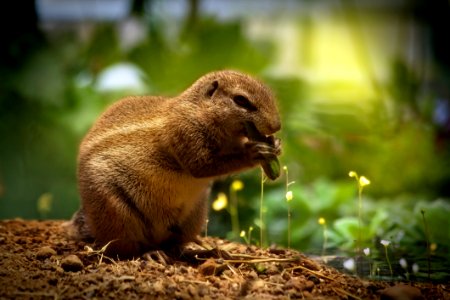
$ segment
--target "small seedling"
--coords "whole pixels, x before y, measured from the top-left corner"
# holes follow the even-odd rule
[[[285,171],[286,177],[286,183],[285,187],[286,195],[285,195],[287,203],[288,213],[288,249],[290,249],[291,239],[291,215],[290,202],[293,198],[293,192],[289,190],[289,185],[293,184],[294,182],[295,181],[289,182],[288,174],[288,170],[287,166],[284,166],[283,169]]]
[[[359,226],[357,245],[357,253],[359,254],[361,250],[362,236],[362,192],[364,187],[370,184],[370,181],[364,176],[359,177],[357,173],[354,171],[350,171],[348,175],[356,179],[358,187],[358,228]]]
[[[251,236],[253,229],[253,228],[254,227],[250,226],[248,232],[248,237],[249,245],[251,242]]]
[[[264,243],[263,236],[264,238],[265,225],[263,219],[263,209],[264,189],[264,183],[266,179],[265,174],[264,176],[264,171],[261,167],[261,183],[260,206],[260,217],[259,221],[260,233],[260,247],[263,247],[264,245],[263,241]]]
[[[400,266],[405,270],[405,275],[407,280],[409,280],[408,264],[405,258],[401,258],[399,261]]]
[[[322,260],[324,260],[326,247],[327,243],[327,233],[326,222],[325,218],[322,217],[318,219],[318,223],[323,226],[323,238],[322,255]]]
[[[389,268],[391,276],[392,278],[393,276],[393,272],[389,257],[388,252],[388,246],[390,245],[390,241],[386,240],[381,240],[380,243],[384,246],[385,250],[385,254],[386,258]]]
[[[209,237],[208,236],[208,226],[209,220],[208,217],[205,221],[205,238]]]
[[[429,281],[430,280],[431,274],[431,260],[430,249],[431,251],[429,235],[428,225],[426,221],[425,214],[425,212],[422,208],[421,212],[423,220],[425,233],[426,240],[427,256],[428,275],[428,277]]]
[[[240,237],[243,238],[247,245],[250,245],[251,243],[251,234],[253,230],[253,228],[254,227],[250,226],[248,232],[248,237],[245,230],[242,230],[240,234]]]
[[[238,237],[239,235],[239,227],[240,227],[239,223],[238,208],[238,204],[237,191],[238,191],[242,190],[244,186],[242,181],[238,180],[234,180],[230,186],[230,192],[229,190],[230,200],[230,211],[232,226],[233,237]]]
[[[370,257],[370,248],[365,248],[363,249],[363,253],[364,253],[366,257]],[[373,262],[369,261],[369,275],[372,276],[372,263]]]

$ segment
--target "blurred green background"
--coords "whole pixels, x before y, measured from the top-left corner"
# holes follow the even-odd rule
[[[288,167],[293,199],[289,204],[292,212],[291,246],[304,251],[313,251],[323,246],[322,226],[317,223],[319,216],[326,219],[329,249],[353,249],[358,224],[357,189],[355,180],[347,175],[352,170],[370,179],[371,184],[364,188],[362,218],[364,244],[376,246],[379,239],[392,240],[399,257],[414,253],[423,258],[428,236],[435,255],[449,252],[450,238],[450,52],[448,41],[450,13],[448,1],[405,0],[401,1],[327,1],[287,0],[282,1],[144,0],[85,1],[79,0],[36,0],[11,3],[2,10],[0,72],[0,218],[70,218],[79,205],[76,183],[76,157],[80,141],[95,119],[107,106],[125,95],[138,94],[176,95],[207,71],[227,68],[236,69],[258,76],[274,89],[279,102],[284,127],[279,135],[283,142],[282,164]],[[241,231],[255,226],[252,243],[257,243],[260,188],[260,170],[255,170],[218,182],[215,186],[211,201],[221,192],[229,193],[230,183],[237,178],[244,183],[244,189],[236,192]],[[265,185],[264,208],[268,242],[287,246],[287,203],[285,199],[285,175],[278,180]],[[232,238],[229,210],[211,211],[208,234]],[[422,209],[429,228],[429,236],[425,235]]]

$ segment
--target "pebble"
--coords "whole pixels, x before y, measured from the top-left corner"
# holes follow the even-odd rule
[[[418,288],[412,286],[401,284],[400,285],[396,285],[385,289],[381,292],[380,296],[380,300],[423,300],[425,299]]]
[[[260,290],[261,289],[265,287],[265,282],[263,280],[259,279],[258,279],[254,281],[253,281],[251,286],[251,290],[254,291]]]
[[[38,250],[36,254],[36,258],[39,260],[44,260],[51,257],[52,256],[57,254],[57,252],[52,248],[48,246],[44,246]]]
[[[76,272],[82,270],[83,268],[84,267],[82,262],[78,256],[74,255],[70,255],[61,260],[61,267],[67,272]]]

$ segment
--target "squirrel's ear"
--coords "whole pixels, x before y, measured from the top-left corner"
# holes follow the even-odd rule
[[[206,94],[210,99],[214,94],[218,88],[219,86],[219,84],[217,80],[214,80],[208,87]]]

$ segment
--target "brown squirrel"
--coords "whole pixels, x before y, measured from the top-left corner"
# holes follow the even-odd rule
[[[205,225],[210,187],[213,179],[260,165],[267,160],[274,159],[280,154],[280,140],[272,135],[282,127],[275,99],[268,87],[256,79],[239,72],[226,70],[207,73],[177,97],[170,98],[151,96],[129,97],[117,102],[104,112],[90,130],[80,145],[78,161],[78,182],[81,199],[81,208],[77,211],[68,225],[70,235],[78,239],[95,241],[101,245],[111,242],[106,249],[109,254],[127,257],[138,255],[150,250],[178,247],[188,242],[195,241]],[[253,140],[246,129],[250,123],[265,140]]]

